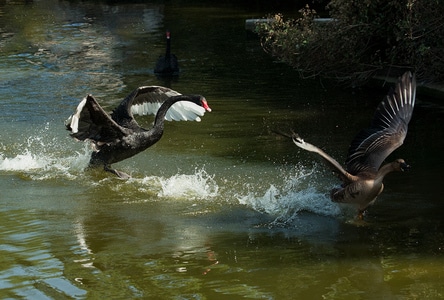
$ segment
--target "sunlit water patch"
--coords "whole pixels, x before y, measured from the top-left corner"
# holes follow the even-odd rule
[[[0,253],[2,258],[2,271],[0,274],[0,288],[3,296],[8,295],[8,299],[48,299],[49,296],[54,299],[72,298],[83,297],[87,293],[73,284],[64,275],[64,264],[52,252],[52,244],[43,233],[50,224],[40,220],[31,212],[22,213],[22,211],[0,210],[0,216],[3,221],[1,226],[0,239]]]

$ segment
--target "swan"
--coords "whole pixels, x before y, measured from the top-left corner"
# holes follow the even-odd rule
[[[167,76],[178,75],[179,71],[179,68],[177,58],[174,54],[171,54],[171,35],[169,31],[167,31],[166,34],[166,51],[164,56],[160,56],[157,61],[155,67],[154,72],[156,75]]]
[[[160,140],[164,132],[164,120],[190,120],[199,121],[206,111],[211,112],[206,100],[202,95],[183,95],[169,88],[158,86],[143,86],[136,89],[123,100],[111,114],[107,114],[92,95],[88,95],[79,103],[75,112],[65,122],[66,129],[71,132],[70,136],[80,141],[88,140],[92,142],[94,150],[89,163],[89,167],[98,167],[103,166],[104,170],[125,179],[131,177],[126,173],[111,168],[111,164],[127,159],[143,151]],[[140,127],[134,118],[133,114],[143,115],[156,113],[153,127],[149,130]]]
[[[376,199],[384,189],[383,180],[386,175],[394,171],[406,171],[411,167],[402,159],[397,159],[390,163],[385,164],[381,167],[384,160],[395,150],[402,145],[407,133],[408,125],[414,109],[416,93],[416,82],[415,77],[409,70],[399,78],[393,91],[393,88],[378,106],[370,127],[361,131],[351,142],[345,164],[345,169],[333,158],[318,147],[306,142],[294,131],[291,135],[292,141],[299,147],[307,151],[316,153],[324,159],[343,183],[341,187],[332,189],[330,197],[333,202],[357,204],[358,212],[358,219],[362,220],[367,208],[375,203]]]

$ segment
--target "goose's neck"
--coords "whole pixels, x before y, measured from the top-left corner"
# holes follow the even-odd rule
[[[379,180],[382,181],[385,176],[390,173],[394,171],[395,171],[395,162],[391,162],[393,163],[388,163],[382,166],[379,170],[375,179],[375,180]]]

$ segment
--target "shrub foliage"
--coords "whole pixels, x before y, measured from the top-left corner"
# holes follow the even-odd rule
[[[376,74],[395,75],[407,68],[413,69],[422,80],[434,82],[444,82],[444,76],[444,1],[440,0],[332,0],[327,7],[331,17],[330,22],[320,22],[317,18],[317,13],[307,6],[301,10],[299,18],[285,20],[281,13],[270,17],[271,22],[258,25],[258,32],[261,38],[262,47],[273,56],[289,64],[298,70],[303,77],[322,76],[346,81],[352,84],[360,84]]]

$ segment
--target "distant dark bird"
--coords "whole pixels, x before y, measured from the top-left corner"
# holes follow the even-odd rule
[[[178,75],[179,73],[179,67],[178,63],[177,58],[174,54],[171,54],[171,36],[169,31],[167,31],[166,34],[166,51],[164,56],[160,56],[157,61],[155,67],[154,72],[156,75],[165,76],[171,76]]]
[[[382,162],[396,149],[402,145],[407,133],[408,125],[414,109],[416,93],[416,84],[415,77],[410,72],[406,72],[399,79],[394,90],[392,89],[385,98],[378,106],[370,127],[361,131],[352,141],[348,153],[345,169],[333,158],[317,147],[306,142],[296,133],[292,133],[292,139],[295,144],[302,149],[316,153],[323,157],[343,183],[341,188],[334,188],[330,195],[333,202],[357,204],[358,208],[358,216],[361,220],[367,208],[374,203],[377,197],[383,190],[383,178],[392,171],[404,171],[410,168],[403,159],[398,159],[381,167]]]
[[[183,95],[168,88],[157,86],[144,86],[138,88],[128,95],[110,115],[106,113],[94,98],[90,95],[86,96],[79,104],[76,111],[65,123],[67,129],[71,131],[71,136],[79,141],[90,140],[94,147],[88,167],[98,167],[103,166],[104,170],[112,173],[122,178],[129,178],[130,176],[120,171],[111,168],[111,164],[124,160],[135,155],[151,146],[161,139],[164,129],[164,120],[191,120],[200,121],[199,116],[203,116],[206,111],[211,111],[205,98],[200,95]],[[149,130],[141,128],[134,118],[133,114],[145,115],[150,114],[156,114],[153,127]]]

